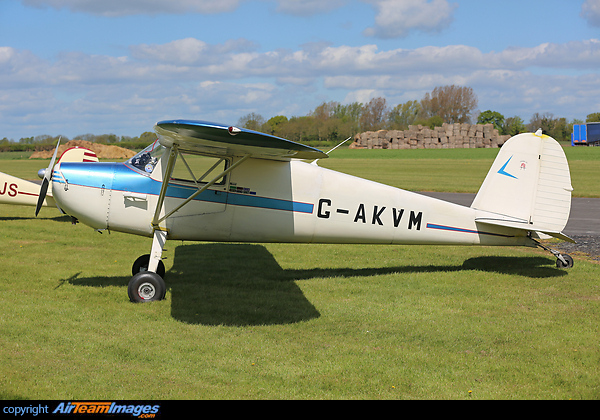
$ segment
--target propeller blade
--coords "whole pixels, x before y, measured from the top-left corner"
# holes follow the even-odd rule
[[[60,143],[61,138],[59,137],[57,144],[55,149],[50,163],[44,174],[44,176],[40,190],[36,207],[35,216],[37,217],[38,214],[45,199],[50,182],[52,178],[52,173],[57,154]]]
[[[49,183],[49,180],[46,178],[44,178],[41,186],[36,207],[35,216],[37,217],[38,214],[44,201],[47,191]]]
[[[47,171],[46,170],[45,177],[48,177],[49,181],[52,177],[52,171],[55,161],[60,143],[61,139],[61,137],[59,137],[54,153]]]

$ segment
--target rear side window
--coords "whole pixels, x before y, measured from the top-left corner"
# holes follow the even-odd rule
[[[228,167],[228,161],[224,158],[204,156],[186,153],[179,153],[171,178],[172,181],[176,181],[196,184],[207,183],[211,181]],[[226,181],[226,176],[218,179],[214,185],[224,185]]]

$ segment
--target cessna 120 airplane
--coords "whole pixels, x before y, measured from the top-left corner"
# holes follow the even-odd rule
[[[134,261],[128,293],[131,302],[159,301],[165,297],[164,266],[161,259],[166,239],[202,241],[317,243],[490,245],[540,247],[555,254],[558,268],[572,267],[573,259],[541,244],[538,240],[553,237],[573,242],[562,231],[569,217],[572,190],[568,163],[560,144],[540,131],[516,135],[503,145],[471,206],[466,207],[319,167],[316,161],[329,156],[320,150],[280,138],[245,129],[202,121],[171,120],[159,122],[154,126],[158,139],[127,162],[121,163],[54,162],[54,157],[45,173],[45,179],[51,182],[53,199],[62,211],[94,229],[120,231],[152,238],[151,252]],[[39,196],[36,213],[45,199],[44,182]]]

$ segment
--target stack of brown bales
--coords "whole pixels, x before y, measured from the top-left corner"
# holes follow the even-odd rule
[[[95,152],[99,159],[128,159],[135,155],[134,151],[117,146],[111,145],[105,145],[82,140],[72,140],[60,146],[56,157],[62,156],[60,155],[69,148],[74,147],[82,147],[87,148]],[[34,152],[30,157],[30,159],[34,159],[38,158],[43,159],[50,159],[55,151],[53,149],[48,151],[42,151]]]
[[[416,149],[439,148],[494,148],[501,147],[510,136],[500,135],[492,124],[480,125],[474,125],[462,123],[450,124],[443,123],[442,127],[431,128],[420,125],[410,125],[408,130],[382,130],[374,132],[364,132],[356,135],[350,148],[363,149]]]

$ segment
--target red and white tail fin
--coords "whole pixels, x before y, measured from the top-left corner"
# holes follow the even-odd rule
[[[81,147],[71,147],[63,152],[57,162],[98,162],[99,160],[95,152],[89,149]]]
[[[40,184],[25,180],[0,172],[0,204],[9,204],[29,206],[36,206],[40,191]],[[59,158],[59,162],[98,162],[98,158],[95,152],[89,149],[80,147],[73,147],[66,150]],[[52,196],[51,188],[49,189],[43,202],[42,206],[55,206],[56,204]],[[45,170],[42,170],[37,174],[43,178]]]

